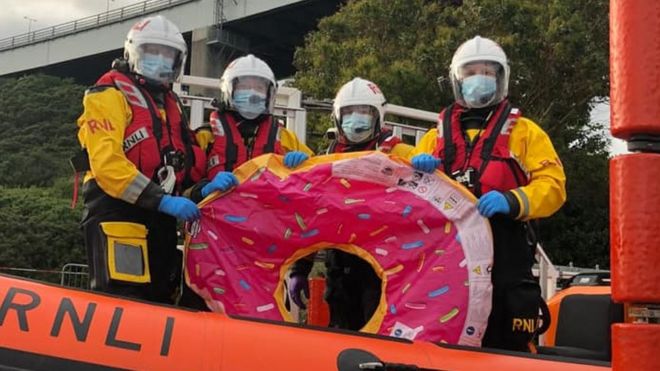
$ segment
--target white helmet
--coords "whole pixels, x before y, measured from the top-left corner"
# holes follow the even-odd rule
[[[144,77],[150,82],[167,85],[178,80],[182,73],[187,53],[187,46],[177,26],[161,15],[146,18],[136,23],[127,34],[124,46],[124,57],[127,61],[131,71]],[[145,58],[146,55],[152,55],[152,59]]]
[[[225,107],[236,111],[242,116],[247,119],[253,119],[262,114],[267,113],[272,114],[274,105],[277,85],[273,72],[267,63],[251,54],[237,58],[228,65],[221,76],[220,82],[221,100]],[[250,110],[236,100],[234,95],[236,86],[245,78],[256,78],[256,80],[262,80],[265,87],[265,102],[258,102],[263,104],[259,110]],[[255,97],[248,98],[249,102],[254,103]]]
[[[496,104],[502,101],[508,95],[509,69],[506,55],[501,47],[495,41],[477,36],[465,42],[458,48],[453,57],[450,68],[449,75],[452,84],[454,96],[457,102],[462,105],[469,108],[479,108]],[[495,67],[495,85],[494,92],[488,92],[472,99],[465,97],[465,88],[462,84],[466,78],[471,77],[469,72],[466,73],[466,66],[477,63],[478,62],[484,62]]]
[[[380,131],[384,120],[386,99],[378,86],[373,82],[357,77],[342,86],[334,99],[332,117],[340,135],[339,137],[340,141],[355,144],[365,142],[374,138]],[[373,119],[370,124],[370,127],[360,133],[349,133],[344,127],[346,123],[342,116],[342,111],[350,106],[366,106],[371,108]]]

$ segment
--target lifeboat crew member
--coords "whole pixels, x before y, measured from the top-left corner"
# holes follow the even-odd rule
[[[536,247],[536,234],[530,221],[552,215],[562,206],[566,198],[564,169],[547,134],[533,121],[522,116],[520,110],[512,106],[507,97],[510,70],[505,53],[496,42],[478,36],[463,43],[454,54],[449,71],[455,102],[441,112],[437,128],[429,131],[417,145],[412,162],[415,169],[430,172],[438,168],[465,186],[478,198],[477,207],[480,214],[489,219],[492,228],[494,244],[494,264],[492,268],[493,298],[491,314],[482,345],[488,347],[525,351],[536,330],[540,300],[540,288],[531,271]]]
[[[100,77],[95,86],[87,90],[83,101],[84,111],[78,120],[78,136],[82,151],[72,161],[77,170],[85,171],[83,194],[85,209],[82,222],[90,270],[91,289],[165,303],[173,303],[180,276],[180,255],[177,250],[177,220],[193,221],[201,215],[195,203],[180,195],[186,187],[190,187],[206,175],[206,158],[190,130],[177,96],[172,90],[172,83],[180,77],[186,59],[187,47],[182,35],[174,24],[162,16],[154,16],[139,21],[128,32],[124,46],[124,57],[115,61],[111,70]]]
[[[337,130],[337,138],[330,144],[327,153],[344,153],[361,151],[378,150],[405,158],[414,148],[404,143],[389,130],[383,126],[386,100],[380,89],[375,83],[358,77],[348,82],[341,87],[334,100],[332,118]],[[355,255],[336,249],[329,249],[325,252],[326,282],[325,298],[330,308],[330,327],[359,330],[369,321],[379,302],[381,287],[381,281],[372,268],[366,261]],[[291,298],[299,307],[306,308],[300,296],[303,291],[309,297],[308,277],[312,264],[312,256],[297,261],[293,266],[289,275],[288,289]]]

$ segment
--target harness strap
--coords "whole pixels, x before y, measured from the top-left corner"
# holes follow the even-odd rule
[[[267,141],[264,146],[262,154],[270,153],[274,153],[275,151],[275,143],[277,138],[277,134],[279,129],[279,125],[275,119],[274,120],[272,116],[270,118],[271,122],[270,126],[270,130]]]
[[[161,154],[161,166],[163,163],[161,148],[162,130],[162,122],[160,117],[157,112],[155,107],[155,103],[150,95],[145,95],[141,87],[138,86],[138,90],[146,100],[148,102],[147,106],[152,120],[152,130],[156,139],[157,146],[160,154]]]
[[[489,136],[485,141],[482,147],[481,155],[482,162],[477,175],[474,189],[477,197],[481,196],[481,184],[480,180],[486,167],[492,158],[492,153],[496,142],[504,125],[507,121],[512,108],[511,104],[508,101],[502,110],[495,125],[492,130]]]
[[[535,335],[540,335],[546,332],[550,328],[551,322],[551,314],[549,308],[547,304],[543,298],[539,298],[541,315],[540,318],[542,323],[538,328]]]
[[[452,114],[455,107],[454,103],[445,109],[442,125],[443,129],[444,145],[444,159],[443,163],[445,171],[445,174],[449,175],[452,174],[452,166],[455,160],[456,152],[456,145],[453,140],[453,134],[451,128],[451,124]]]
[[[496,141],[504,125],[507,121],[509,117],[512,107],[508,101],[505,106],[502,110],[494,127],[489,136],[485,141],[481,153],[481,158],[485,161],[490,160]]]
[[[72,200],[70,207],[71,209],[75,209],[77,203],[79,186],[78,187],[79,181],[79,172],[75,172],[74,175],[74,186]]]
[[[326,154],[330,154],[335,153],[335,152],[337,145],[338,141],[337,140],[333,140],[330,144],[327,150],[326,149]]]
[[[188,117],[186,113],[183,109],[183,105],[180,98],[177,94],[171,93],[175,99],[177,106],[180,113],[181,121],[181,135],[184,145],[186,153],[184,160],[184,168],[185,170],[183,184],[192,184],[191,174],[191,170],[195,162],[195,155],[192,146],[192,140],[190,136],[189,127],[189,121]]]
[[[237,161],[238,153],[238,148],[234,142],[233,133],[229,125],[224,114],[218,113],[217,117],[223,127],[225,135],[225,171],[232,171],[234,166]]]
[[[375,142],[370,144],[367,149],[374,149],[384,143],[386,139],[387,139],[393,135],[393,132],[389,130],[385,129],[381,130]]]

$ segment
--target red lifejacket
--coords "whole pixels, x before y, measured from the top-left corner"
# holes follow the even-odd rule
[[[330,145],[327,151],[328,154],[333,153],[339,153],[363,151],[375,150],[379,150],[385,153],[390,153],[396,145],[402,142],[400,138],[394,135],[390,129],[383,129],[378,136],[370,141],[363,144],[351,145],[335,140]]]
[[[478,137],[475,142],[470,146],[461,128],[460,116],[466,109],[456,104],[447,107],[439,116],[437,144],[433,155],[443,160],[445,173],[466,186],[477,196],[484,194],[492,189],[503,192],[528,184],[529,180],[527,175],[510,152],[509,141],[511,132],[521,114],[519,110],[512,107],[506,99],[498,105],[486,124],[485,129]]]
[[[280,131],[283,127],[270,115],[264,115],[258,124],[254,141],[250,149],[246,146],[238,128],[239,123],[232,112],[223,112],[213,111],[210,117],[210,123],[214,137],[214,142],[208,154],[207,169],[209,179],[212,179],[219,171],[232,171],[237,167],[251,159],[267,153],[272,153],[283,155],[285,152],[280,141]]]
[[[103,75],[95,85],[112,85],[118,88],[124,95],[132,109],[132,120],[125,130],[123,148],[127,158],[146,176],[158,182],[156,172],[163,164],[163,159],[166,153],[176,153],[184,162],[176,172],[177,186],[189,186],[205,177],[206,173],[206,157],[204,151],[198,146],[193,143],[193,136],[188,127],[185,117],[182,113],[177,96],[171,90],[166,93],[165,104],[166,122],[162,120],[159,109],[149,93],[135,83],[131,78],[115,69]]]

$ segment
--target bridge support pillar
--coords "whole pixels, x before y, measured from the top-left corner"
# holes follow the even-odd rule
[[[215,78],[219,78],[229,62],[238,57],[248,53],[249,45],[248,40],[228,30],[223,29],[216,25],[200,29],[194,30],[192,34],[192,42],[190,54],[190,75],[197,76]],[[210,96],[217,96],[217,91],[213,92],[202,88],[191,88],[190,94],[202,94]]]

